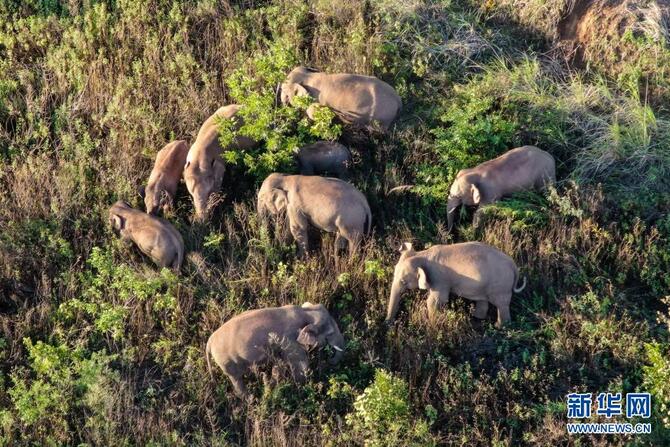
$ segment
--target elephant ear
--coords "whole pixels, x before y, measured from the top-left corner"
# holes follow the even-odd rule
[[[286,192],[283,190],[276,188],[272,192],[272,198],[273,204],[277,212],[281,212],[285,210],[288,202]]]
[[[402,242],[399,248],[399,251],[401,255],[401,259],[406,258],[404,257],[412,256],[415,252],[413,248],[413,246],[411,242]]]
[[[114,228],[118,230],[123,230],[125,226],[125,218],[120,215],[116,214],[112,214],[110,218],[111,223]]]
[[[309,324],[300,330],[297,338],[297,342],[304,346],[306,349],[310,349],[318,344],[318,339],[315,325]]]
[[[306,88],[300,84],[296,82],[293,86],[293,96],[308,96],[309,94]]]
[[[417,270],[418,281],[418,285],[419,289],[423,290],[427,290],[430,289],[429,279],[425,270],[423,267],[418,267]]]
[[[472,184],[471,186],[472,200],[475,205],[479,204],[481,200],[481,196],[480,191],[476,184]]]

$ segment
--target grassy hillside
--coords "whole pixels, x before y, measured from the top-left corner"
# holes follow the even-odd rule
[[[0,445],[504,445],[669,445],[670,439],[670,133],[667,22],[656,3],[627,4],[635,13],[620,31],[621,42],[577,32],[571,22],[599,14],[567,14],[573,2],[433,0],[268,1],[78,0],[0,0]],[[220,106],[234,101],[246,105],[247,131],[265,142],[256,152],[224,154],[229,165],[214,220],[205,224],[191,223],[192,203],[182,183],[172,221],[184,236],[188,256],[181,274],[158,270],[135,248],[121,243],[108,225],[107,208],[119,198],[142,207],[137,188],[146,182],[157,150],[173,139],[193,140],[202,122]],[[255,213],[255,192],[268,171],[295,171],[290,153],[298,145],[336,136],[354,151],[353,183],[366,194],[373,212],[373,234],[360,253],[335,265],[332,237],[326,236],[314,256],[299,261],[286,225],[263,225]],[[235,398],[229,381],[217,370],[212,381],[206,371],[205,340],[222,322],[244,310],[306,301],[323,303],[335,317],[347,341],[344,359],[336,368],[327,365],[325,352],[312,355],[312,376],[304,387],[285,378],[272,387],[250,376],[251,403]],[[485,241],[510,255],[528,278],[528,287],[512,301],[512,325],[496,330],[493,309],[484,323],[471,318],[472,303],[455,297],[435,325],[427,324],[424,294],[407,294],[396,322],[388,329],[383,323],[399,242],[411,241],[418,247],[472,240]],[[371,73],[394,86],[404,101],[402,116],[387,135],[336,127],[327,113],[311,124],[298,108],[276,107],[275,87],[298,63],[333,72]],[[556,157],[560,182],[551,192],[520,194],[478,211],[463,210],[454,233],[446,232],[446,193],[457,172],[522,144],[535,144]],[[573,392],[652,392],[652,435],[567,436],[566,394]],[[565,46],[589,40],[584,53],[565,53]],[[398,185],[415,185],[409,192],[388,192]]]

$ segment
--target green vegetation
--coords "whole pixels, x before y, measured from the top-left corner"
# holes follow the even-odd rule
[[[566,393],[572,392],[652,392],[651,436],[573,436],[575,445],[666,445],[670,442],[670,311],[670,133],[667,24],[651,2],[641,4],[640,22],[622,36],[615,53],[607,52],[607,42],[592,40],[586,63],[566,65],[559,50],[562,2],[474,2],[462,0],[220,2],[215,0],[0,1],[0,353],[0,445],[557,445],[567,443]],[[108,226],[107,208],[119,198],[141,208],[137,187],[145,183],[157,151],[174,138],[193,140],[202,122],[223,104],[241,103],[243,126],[222,119],[219,126],[222,143],[242,134],[263,140],[258,149],[228,153],[222,201],[209,224],[191,224],[192,203],[182,184],[171,220],[184,236],[188,256],[180,275],[156,269],[133,247],[121,243]],[[358,255],[334,261],[333,238],[327,235],[314,256],[299,261],[285,225],[261,225],[255,211],[255,189],[269,171],[293,171],[292,150],[319,139],[340,140],[354,152],[353,183],[367,195],[374,216],[373,234]],[[324,353],[312,353],[309,382],[298,386],[281,370],[278,383],[248,378],[254,402],[237,400],[227,379],[217,369],[210,380],[204,358],[205,340],[222,322],[244,310],[306,301],[324,303],[338,322],[347,342],[343,362],[331,368]],[[479,239],[513,256],[529,286],[512,300],[512,324],[500,330],[471,318],[471,303],[455,297],[435,324],[427,324],[423,293],[407,293],[394,327],[383,325],[398,242],[411,241],[416,247]],[[289,106],[278,105],[276,85],[298,63],[331,72],[374,74],[394,86],[403,99],[403,114],[388,135],[346,128],[326,109],[319,109],[313,122],[304,116],[310,101],[300,99]],[[556,156],[560,182],[548,192],[519,194],[477,211],[463,210],[454,233],[447,234],[445,197],[456,172],[523,144],[535,144]],[[398,185],[416,185],[409,191],[387,194]]]

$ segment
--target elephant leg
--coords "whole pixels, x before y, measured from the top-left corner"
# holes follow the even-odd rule
[[[448,304],[449,294],[449,290],[430,290],[427,302],[427,307],[429,319],[430,321],[434,321],[436,317],[436,313],[438,309],[442,309]]]
[[[362,231],[358,229],[353,230],[342,225],[338,229],[338,234],[347,241],[348,245],[349,253],[352,254],[357,251],[359,246],[362,239]]]
[[[474,317],[481,320],[486,319],[489,307],[489,303],[485,296],[484,299],[480,299],[475,302],[475,306]]]
[[[298,256],[303,257],[307,252],[309,248],[308,237],[309,222],[307,220],[302,214],[295,209],[289,208],[288,212],[290,231],[296,242],[298,249]]]
[[[234,389],[235,394],[240,398],[244,398],[247,394],[247,390],[245,385],[242,379],[241,375],[234,374],[228,371],[224,370],[224,371],[231,381]]]
[[[336,235],[335,242],[336,254],[337,254],[341,251],[346,250],[348,245],[348,240],[338,232]]]
[[[306,380],[308,369],[308,359],[306,351],[301,346],[296,343],[292,342],[285,349],[282,353],[282,357],[289,365],[293,378],[297,382],[301,383]]]
[[[501,328],[505,324],[510,322],[511,318],[510,314],[509,307],[511,300],[511,293],[507,294],[499,295],[491,297],[490,302],[496,306],[498,312],[498,316],[497,320],[496,327]]]

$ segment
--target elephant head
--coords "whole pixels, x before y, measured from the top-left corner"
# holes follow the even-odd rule
[[[308,350],[317,347],[322,347],[328,344],[335,350],[333,357],[328,361],[332,364],[336,364],[340,361],[343,354],[345,344],[344,339],[336,323],[324,306],[320,304],[313,304],[306,302],[301,306],[310,316],[311,322],[299,330],[297,341]]]
[[[282,104],[287,105],[291,104],[294,97],[301,96],[307,96],[308,92],[305,87],[298,83],[294,82],[284,82],[281,86],[281,100]]]
[[[193,199],[194,203],[196,220],[202,221],[208,217],[208,201],[211,194],[219,190],[221,186],[225,170],[225,166],[222,160],[218,156],[214,156],[208,159],[187,160],[184,169],[184,179],[188,190]]]
[[[281,102],[285,105],[289,105],[294,97],[299,96],[304,96],[309,95],[307,88],[303,84],[309,76],[310,76],[317,71],[301,66],[292,70],[289,74],[286,79],[281,85]]]
[[[263,216],[269,214],[274,216],[285,211],[288,204],[287,190],[284,184],[285,175],[274,173],[266,178],[261,187],[258,194],[257,207],[258,215]]]
[[[153,215],[157,215],[160,209],[164,209],[168,206],[170,201],[167,192],[153,185],[147,185],[141,193],[144,200],[147,213]]]
[[[124,201],[119,200],[109,209],[109,220],[110,224],[115,231],[122,232],[125,228],[126,217],[125,215],[127,210],[131,208],[129,204]]]
[[[478,206],[481,200],[481,195],[479,187],[476,181],[469,176],[459,174],[450,189],[447,206],[447,222],[449,232],[452,228],[455,214],[459,205]]]
[[[417,289],[426,290],[430,288],[430,283],[429,274],[425,266],[425,261],[423,258],[415,257],[415,252],[411,243],[406,242],[401,245],[399,250],[401,254],[398,262],[395,267],[393,281],[388,305],[386,321],[388,324],[394,319],[398,309],[401,296],[404,291]]]

